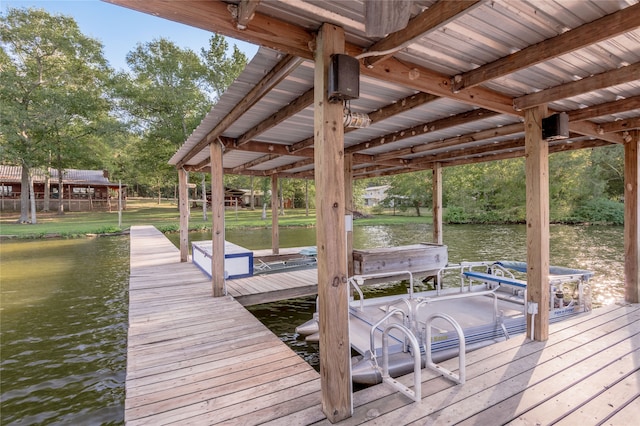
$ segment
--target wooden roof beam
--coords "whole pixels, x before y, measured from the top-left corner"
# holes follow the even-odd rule
[[[396,159],[375,160],[374,156],[359,154],[354,154],[353,158],[354,164],[370,164],[372,163],[382,165],[389,167],[401,167],[406,169],[412,166],[410,160]],[[268,154],[257,159],[231,169],[225,169],[230,174],[250,174],[246,172],[255,172],[248,169],[281,156],[276,154]],[[290,170],[307,166],[313,163],[313,156],[309,155],[308,157],[283,166],[278,167],[267,171],[261,171],[264,175],[281,174]]]
[[[525,126],[521,123],[494,128],[455,137],[431,142],[413,146],[413,147],[401,149],[383,154],[376,155],[375,160],[382,161],[391,158],[397,158],[414,154],[421,153],[453,147],[465,143],[469,143],[502,136],[505,136],[523,131]]]
[[[393,171],[397,172],[394,174],[405,173],[408,171],[406,169],[402,168],[393,167],[376,165],[377,166],[373,166],[363,167],[358,169],[354,169],[352,174],[354,179],[360,179],[365,178],[364,176],[370,177],[374,177],[382,175],[384,173],[388,173]]]
[[[257,45],[269,47],[284,53],[308,59],[313,59],[313,53],[311,47],[314,43],[315,35],[301,27],[255,12],[249,26],[242,30],[237,28],[237,22],[232,16],[227,3],[219,0],[195,1],[155,0],[151,1],[129,0],[103,0],[107,2],[145,13],[241,40]]]
[[[175,166],[179,168],[205,148],[218,137],[250,108],[266,95],[270,89],[274,87],[296,68],[300,63],[302,59],[289,55],[285,55],[249,92],[243,99],[238,102],[228,114],[201,140],[192,148],[182,158]]]
[[[389,166],[394,167],[412,168],[411,160],[397,158],[381,159],[377,159],[376,156],[363,154],[353,154],[353,160],[354,164],[375,164]]]
[[[466,158],[461,158],[451,161],[436,160],[441,162],[443,167],[466,165],[481,162],[518,158],[524,156],[524,144],[522,148],[514,148],[513,150],[495,154],[496,153],[487,152],[486,154],[473,156]],[[549,145],[549,154],[567,151],[607,146],[611,145],[609,142],[601,140],[584,140],[586,141],[570,142],[560,142]]]
[[[616,132],[627,131],[640,128],[640,117],[633,118],[624,120],[618,120],[608,123],[602,123],[598,125],[599,130],[603,134],[607,133]]]
[[[475,109],[463,113],[448,117],[428,123],[421,124],[413,127],[388,134],[351,146],[345,149],[345,153],[352,153],[400,141],[409,138],[462,124],[471,122],[475,120],[479,120],[497,115],[495,112],[483,109]]]
[[[514,108],[518,110],[523,110],[532,107],[579,95],[585,93],[640,79],[640,63],[636,63],[624,67],[594,75],[534,93],[515,98],[513,101]]]
[[[288,165],[278,167],[271,170],[267,172],[267,175],[271,175],[275,174],[279,175],[284,172],[294,169],[314,164],[314,159],[313,157],[307,158]]]
[[[422,92],[420,92],[404,98],[398,101],[382,107],[368,114],[372,124],[410,110],[419,106],[438,99],[440,97],[434,95]],[[289,146],[289,152],[292,154],[297,153],[298,151],[312,147],[314,143],[314,138],[310,137]],[[345,134],[358,129],[344,128]]]
[[[256,166],[280,157],[280,155],[274,154],[267,154],[258,158],[231,169],[231,174],[240,174],[244,171]]]
[[[416,171],[432,169],[435,163],[439,163],[444,167],[458,166],[485,162],[519,158],[524,156],[524,145],[522,148],[514,147],[508,151],[497,153],[490,151],[448,160],[442,156],[436,156],[428,162],[419,163],[415,163]],[[593,148],[612,145],[608,142],[603,140],[587,140],[575,142],[561,142],[549,145],[549,153],[555,153],[580,149]],[[402,173],[406,173],[406,170],[400,169],[395,169],[384,172],[374,171],[367,175],[357,175],[358,179],[393,175]]]
[[[545,40],[467,72],[455,76],[452,80],[451,87],[454,92],[458,92],[464,89],[468,89],[486,82],[574,51],[633,30],[640,26],[640,4],[635,4],[617,12],[605,16],[601,18],[554,37]]]
[[[289,153],[287,149],[287,145],[270,143],[257,141],[251,141],[237,148],[238,150],[242,151],[257,152],[267,154],[275,154],[281,156],[292,156],[308,158],[313,158],[313,151],[299,152],[295,154]]]
[[[314,91],[313,87],[287,105],[267,118],[242,135],[238,137],[235,146],[236,148],[248,143],[251,139],[273,127],[290,117],[303,110],[313,104]]]
[[[403,49],[416,40],[435,30],[445,25],[462,13],[466,12],[471,8],[480,3],[480,0],[458,1],[453,1],[441,0],[436,3],[413,18],[411,18],[405,28],[390,34],[369,47],[361,57],[365,57],[364,61],[364,65],[372,68],[375,64],[388,58],[396,51]]]
[[[419,91],[428,93],[462,102],[474,106],[513,116],[523,116],[522,112],[514,110],[512,97],[481,87],[474,87],[461,92],[451,92],[451,77],[413,63],[402,61],[392,57],[372,69],[361,66],[361,74],[371,77],[401,85]]]
[[[590,119],[624,112],[636,109],[640,109],[640,96],[636,96],[596,105],[567,112],[569,114],[569,122],[586,120]]]
[[[237,6],[229,5],[229,7],[235,7],[236,12],[235,14],[236,24],[236,28],[240,30],[244,30],[247,28],[248,24],[253,18],[256,10],[261,0],[241,0]]]
[[[518,149],[524,149],[524,138],[517,138],[510,140],[487,144],[470,148],[463,148],[435,154],[430,154],[417,158],[413,158],[413,165],[417,167],[424,165],[425,162],[430,164],[437,161],[443,161],[453,160],[462,157],[466,157],[489,153],[500,153],[503,151],[512,151]]]
[[[583,135],[605,140],[612,143],[623,144],[626,142],[622,134],[614,133],[603,133],[600,129],[599,125],[590,121],[586,121],[570,122],[569,127],[570,131]]]

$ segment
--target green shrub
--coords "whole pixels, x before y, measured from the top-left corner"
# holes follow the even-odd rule
[[[446,208],[443,214],[443,220],[445,223],[456,224],[465,224],[470,222],[470,219],[464,209],[460,207],[455,206],[451,206]]]
[[[179,224],[165,224],[161,225],[156,225],[157,229],[164,233],[178,232],[180,228],[179,229]]]
[[[374,205],[371,209],[372,214],[383,214],[384,212],[384,206],[380,204]]]
[[[97,230],[96,234],[105,234],[118,233],[122,231],[120,227],[113,225],[109,226],[105,226]]]
[[[617,225],[623,225],[624,221],[624,204],[619,202],[613,201],[608,199],[598,198],[589,201],[576,209],[566,221],[570,223],[582,223],[586,222],[593,223],[603,223]]]

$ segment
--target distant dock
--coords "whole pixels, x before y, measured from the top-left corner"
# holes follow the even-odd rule
[[[131,229],[130,279],[125,421],[129,425],[197,424],[280,425],[291,426],[313,424],[330,425],[321,411],[320,375],[283,343],[242,306],[309,294],[317,284],[315,269],[303,270],[227,281],[228,297],[212,298],[210,279],[191,263],[179,263],[179,250],[154,227],[136,226]],[[467,354],[466,384],[455,385],[427,370],[422,371],[422,402],[417,404],[387,385],[379,385],[354,393],[354,415],[339,425],[376,424],[509,424],[626,425],[636,424],[640,410],[640,305],[612,305],[550,326],[550,336],[547,342],[532,342],[522,335]],[[443,363],[446,368],[456,370],[457,358]],[[398,380],[412,387],[412,374]]]

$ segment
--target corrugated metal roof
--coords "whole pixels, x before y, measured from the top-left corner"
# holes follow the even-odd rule
[[[101,185],[101,186],[118,184],[111,183],[103,170],[91,170],[65,169],[63,173],[63,183],[69,184]],[[6,183],[21,182],[22,167],[18,166],[0,165],[0,183]],[[44,170],[36,169],[32,170],[33,182],[44,182],[46,177]],[[47,173],[51,181],[57,181],[59,174],[57,169],[49,168]]]
[[[372,114],[421,92],[410,80],[423,78],[420,69],[426,69],[443,82],[546,41],[629,7],[638,14],[638,0],[599,1],[595,0],[494,0],[481,2],[438,26],[434,27],[393,54],[394,60],[416,70],[415,77],[410,72],[401,79],[382,79],[363,73],[360,80],[360,98],[349,103],[352,111]],[[369,128],[345,132],[345,147],[369,156],[398,154],[398,159],[413,160],[425,155],[424,145],[461,137],[457,145],[429,150],[429,157],[452,150],[487,148],[499,142],[523,138],[522,131],[490,138],[490,129],[499,129],[522,122],[522,113],[514,110],[510,113],[476,118],[470,113],[484,104],[453,96],[444,96],[373,123]],[[223,160],[225,171],[234,169],[242,173],[275,173],[290,174],[313,169],[309,162],[297,163],[310,157],[308,148],[304,157],[277,150],[281,157],[267,157],[271,145],[285,146],[290,149],[313,136],[313,109],[311,105],[251,137],[252,146],[238,147],[232,141],[251,130],[313,88],[314,64],[308,57],[219,134],[227,148]],[[539,58],[524,67],[482,82],[476,87],[513,99],[640,63],[640,28],[636,27],[549,58]],[[256,13],[314,32],[326,21],[344,27],[346,42],[366,49],[380,39],[366,36],[364,2],[360,0],[333,2],[313,0],[274,0],[259,3]],[[209,155],[208,148],[189,154],[247,95],[275,65],[285,57],[284,53],[262,47],[240,76],[223,95],[217,104],[172,158],[170,164],[205,165]],[[617,84],[607,85],[550,101],[548,107],[556,111],[573,111],[618,100],[640,96],[640,75]],[[640,118],[640,108],[635,107],[590,118],[595,125]],[[469,113],[469,120],[427,131],[415,132],[416,126],[426,126]],[[437,5],[435,1],[413,1],[414,15]],[[571,140],[578,142],[599,137],[595,133],[586,137],[574,133]],[[423,151],[407,154],[404,150],[420,146]],[[362,158],[356,167],[373,164]],[[171,5],[174,17],[180,5]],[[386,67],[384,60],[373,67]],[[401,134],[414,128],[414,134]],[[482,131],[482,139],[473,136]],[[162,7],[149,4],[149,9]]]

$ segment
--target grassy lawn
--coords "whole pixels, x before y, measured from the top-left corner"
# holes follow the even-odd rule
[[[133,225],[153,225],[164,232],[179,231],[179,213],[175,202],[164,200],[159,205],[155,199],[138,199],[128,198],[126,210],[122,212],[122,228],[118,227],[118,212],[68,212],[61,216],[54,213],[37,213],[37,224],[16,224],[19,214],[15,212],[3,212],[0,218],[0,235],[21,238],[64,237],[75,237],[90,234],[101,234],[126,231]],[[239,209],[238,211],[228,209],[225,214],[225,225],[228,229],[242,227],[271,227],[271,215],[268,209],[266,219],[262,219],[262,210]],[[404,216],[384,214],[355,220],[354,225],[377,225],[411,223],[431,223],[431,216]],[[285,215],[279,215],[279,223],[280,227],[295,226],[315,226],[315,210],[310,210],[308,217],[304,209],[285,210]],[[194,230],[205,230],[211,228],[211,213],[207,214],[207,221],[203,220],[202,208],[192,208],[189,229]]]

